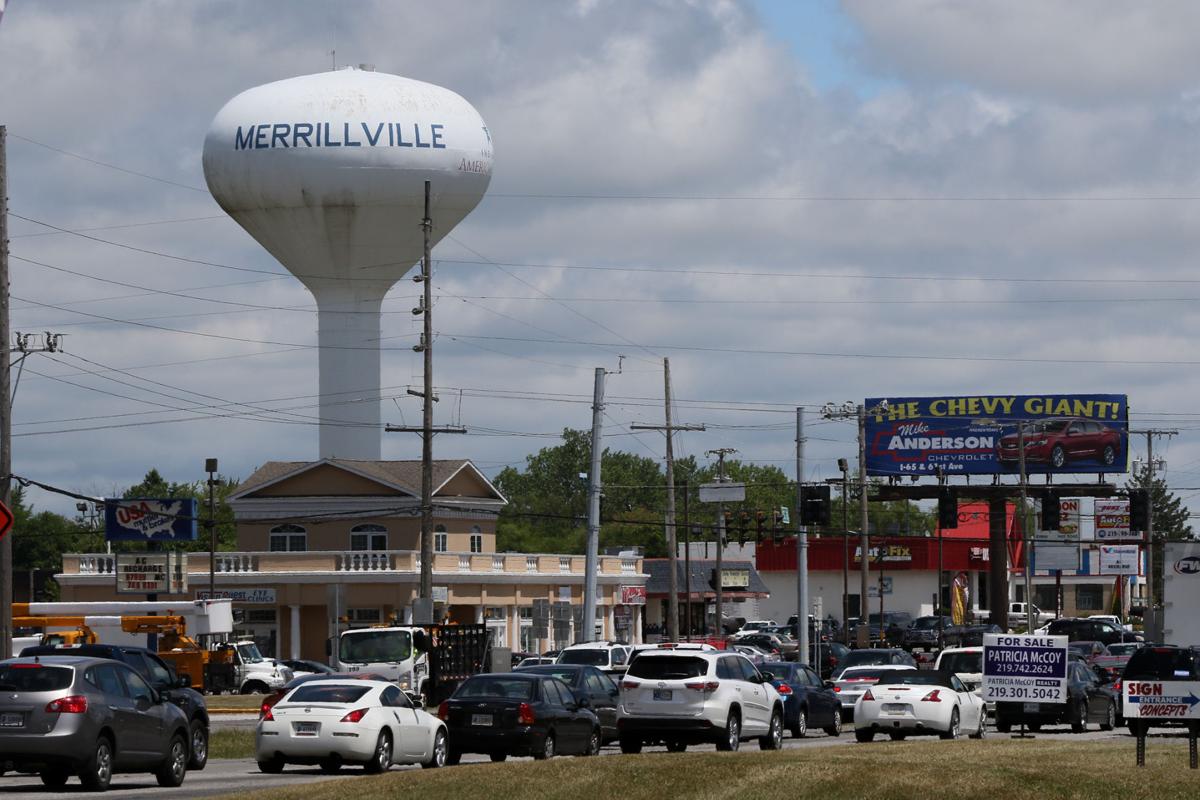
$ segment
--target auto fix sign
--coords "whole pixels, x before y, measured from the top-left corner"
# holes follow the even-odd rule
[[[877,412],[866,417],[867,472],[875,476],[954,474],[1016,474],[1019,470],[1022,437],[1026,473],[1124,473],[1127,465],[1128,411],[1126,395],[1074,394],[866,398],[866,407]]]
[[[1124,714],[1125,718],[1156,719],[1200,719],[1200,681],[1138,681],[1134,680],[1123,683]]]
[[[1020,634],[983,634],[983,652],[982,699],[987,702],[1024,702],[1065,703],[1067,699],[1067,636],[1051,636]]]
[[[1131,534],[1129,504],[1129,500],[1108,500],[1096,499],[1093,506],[1094,518],[1094,538],[1099,541],[1114,540],[1125,540],[1136,537]]]

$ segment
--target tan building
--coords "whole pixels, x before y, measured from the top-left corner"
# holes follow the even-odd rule
[[[255,637],[265,654],[326,661],[326,641],[341,629],[411,618],[411,605],[417,596],[420,572],[420,462],[325,459],[314,462],[268,462],[246,479],[229,499],[237,524],[238,552],[218,552],[215,569],[217,595],[233,597],[235,612],[241,610],[238,633]],[[575,640],[575,629],[538,635],[534,618],[535,600],[582,605],[585,559],[580,555],[496,553],[496,519],[506,499],[469,460],[434,462],[434,596],[436,617],[462,624],[487,623],[495,644],[537,653]],[[602,556],[599,562],[597,632],[605,638],[640,641],[646,576],[640,556]],[[106,554],[66,554],[58,579],[65,602],[144,598],[115,594],[115,555]],[[191,553],[188,562],[189,595],[159,596],[164,600],[209,596],[208,554]]]

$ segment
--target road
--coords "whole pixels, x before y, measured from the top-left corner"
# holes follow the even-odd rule
[[[144,798],[168,796],[174,800],[211,797],[245,791],[292,786],[335,779],[314,768],[289,767],[280,775],[263,775],[252,759],[213,759],[204,771],[189,773],[183,786],[178,789],[162,789],[150,775],[117,775],[105,798]],[[72,780],[64,790],[52,792],[43,787],[38,776],[9,775],[0,777],[0,799],[16,800],[85,794],[76,780]],[[1083,743],[1097,741],[1127,741],[1132,749],[1133,741],[1123,729],[1111,732],[1090,731],[1083,734],[1071,734],[1068,725],[1044,729],[1036,735],[1036,739],[1069,741]],[[817,732],[802,740],[784,739],[784,750],[814,749],[857,745],[848,727],[841,737],[833,738]],[[254,714],[214,717],[214,727],[218,729],[252,729],[258,716]],[[1186,735],[1179,728],[1153,729],[1151,736],[1153,746],[1187,743]],[[487,762],[487,756],[468,755],[463,757],[463,764]],[[602,755],[620,755],[616,745],[603,748]],[[1010,738],[989,727],[988,738]],[[689,748],[695,751],[714,751],[713,745]],[[344,776],[362,774],[359,769],[346,768]],[[651,747],[643,752],[665,752],[665,748]],[[758,749],[754,743],[744,743],[743,748]],[[395,769],[421,769],[417,767],[396,767]]]

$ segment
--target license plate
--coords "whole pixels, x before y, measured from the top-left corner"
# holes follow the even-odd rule
[[[889,714],[903,714],[906,712],[907,708],[906,704],[896,703],[885,703],[882,707],[882,712]]]
[[[315,722],[298,722],[294,724],[294,731],[296,736],[317,736],[319,729],[319,723]]]
[[[1033,702],[1024,702],[1023,705],[1023,711],[1026,713],[1038,713],[1040,709],[1039,703]]]
[[[657,701],[668,701],[672,700],[673,694],[673,690],[659,689],[655,689],[653,692],[653,699]]]
[[[0,715],[0,727],[23,727],[23,714],[19,713],[5,713]]]
[[[474,726],[493,726],[493,715],[489,714],[472,714],[471,723]]]

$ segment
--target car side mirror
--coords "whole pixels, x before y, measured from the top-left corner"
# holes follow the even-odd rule
[[[151,706],[151,698],[144,695],[139,695],[134,699],[135,708],[139,711],[144,712],[149,710]]]
[[[186,673],[183,673],[178,675],[176,682],[176,688],[191,688],[191,679],[190,675]]]
[[[824,688],[831,689],[835,688],[835,683],[831,680],[824,680],[823,683]]]

